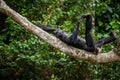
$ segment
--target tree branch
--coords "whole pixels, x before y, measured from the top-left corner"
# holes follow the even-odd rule
[[[76,59],[81,60],[85,60],[93,62],[102,63],[104,63],[116,61],[120,61],[120,56],[117,55],[113,50],[107,53],[103,53],[98,55],[91,54],[91,53],[86,51],[77,49],[69,46],[64,43],[58,39],[56,37],[52,36],[38,27],[34,25],[30,22],[24,17],[20,15],[20,14],[16,12],[6,5],[6,3],[2,0],[0,0],[0,12],[4,14],[5,14],[10,17],[15,21],[25,28],[25,30],[26,30],[42,39],[49,44],[57,49],[70,56],[75,58]]]

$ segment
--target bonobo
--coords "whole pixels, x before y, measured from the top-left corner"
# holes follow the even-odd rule
[[[109,37],[105,38],[103,38],[95,42],[94,41],[92,35],[91,36],[90,32],[93,26],[92,24],[92,20],[93,20],[91,15],[89,14],[83,14],[85,15],[81,15],[79,20],[78,21],[78,22],[72,34],[68,34],[63,30],[59,30],[52,28],[41,25],[38,23],[36,23],[34,24],[44,30],[53,34],[58,38],[67,44],[77,48],[91,52],[94,52],[92,53],[96,54],[100,53],[100,49],[103,44],[106,44],[111,42],[115,40],[116,39],[116,35],[114,33],[112,29],[110,29],[109,33]],[[81,22],[84,17],[86,19],[86,23],[85,36],[85,40],[81,38],[78,36],[78,32],[80,24],[80,22]]]

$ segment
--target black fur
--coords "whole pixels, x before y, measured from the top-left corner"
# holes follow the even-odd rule
[[[116,38],[116,37],[113,32],[114,31],[110,30],[110,36],[106,38],[101,39],[96,42],[94,42],[92,35],[91,36],[90,32],[93,26],[92,25],[92,16],[89,14],[84,14],[86,15],[82,15],[78,21],[78,22],[75,29],[74,30],[72,34],[68,34],[64,31],[63,30],[59,30],[52,28],[41,25],[38,23],[34,24],[44,30],[53,34],[58,38],[67,44],[77,48],[85,50],[91,52],[96,52],[96,53],[98,52],[98,48],[99,48],[104,44],[110,43],[111,42],[115,40]],[[78,31],[80,23],[84,17],[85,19],[86,17],[86,25],[85,36],[85,40],[79,37],[78,35]]]

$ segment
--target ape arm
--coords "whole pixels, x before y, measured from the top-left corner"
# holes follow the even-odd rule
[[[78,37],[78,33],[79,27],[81,22],[84,17],[84,15],[81,15],[77,23],[76,27],[73,32],[71,36],[70,37],[70,38],[72,42],[76,41],[77,37]]]
[[[93,25],[93,20],[91,14],[88,14],[84,15],[84,18],[86,18],[86,25],[85,34],[86,46],[87,44],[86,49],[88,51],[98,53],[98,50],[96,46],[95,47],[95,43],[91,34],[90,33],[91,29],[92,31],[93,26],[92,23]]]

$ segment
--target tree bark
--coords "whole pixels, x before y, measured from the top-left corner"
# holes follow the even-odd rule
[[[46,32],[41,29],[30,22],[24,17],[22,16],[18,13],[6,5],[6,3],[2,0],[0,0],[0,12],[10,17],[15,21],[20,24],[20,25],[24,27],[24,29],[33,34],[37,36],[42,39],[49,44],[62,52],[72,57],[73,57],[78,60],[85,60],[98,63],[106,63],[116,61],[120,61],[120,55],[119,57],[116,53],[116,51],[112,50],[107,53],[103,53],[96,55],[93,54],[89,52],[83,50],[77,49],[67,45],[58,39],[56,37],[52,36]]]

